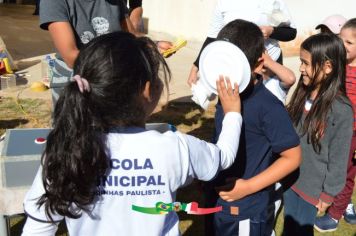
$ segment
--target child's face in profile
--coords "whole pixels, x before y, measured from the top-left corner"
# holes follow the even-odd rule
[[[299,69],[301,73],[302,77],[302,81],[305,86],[309,86],[313,84],[316,79],[317,89],[319,86],[320,82],[324,79],[327,74],[331,72],[332,68],[330,66],[326,66],[329,64],[329,61],[324,62],[324,64],[320,65],[320,69],[317,73],[319,74],[315,74],[318,69],[319,68],[313,68],[312,61],[312,57],[311,53],[306,50],[302,48],[300,50],[300,58],[301,64]]]
[[[300,72],[302,77],[301,78],[304,85],[307,86],[311,84],[311,80],[313,75],[313,72],[311,62],[312,61],[311,54],[307,51],[301,48],[300,51],[300,59],[301,63],[299,69]]]
[[[350,28],[344,28],[346,29],[342,29],[339,36],[343,41],[344,45],[346,49],[347,56],[347,60],[349,64],[353,64],[353,66],[356,66],[356,29]]]

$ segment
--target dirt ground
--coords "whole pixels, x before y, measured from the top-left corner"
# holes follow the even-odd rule
[[[5,43],[7,48],[14,60],[19,60],[29,58],[54,52],[54,47],[48,32],[40,29],[38,25],[33,22],[39,22],[39,16],[33,16],[34,6],[32,5],[1,4],[0,5],[0,18],[1,26],[0,35]]]

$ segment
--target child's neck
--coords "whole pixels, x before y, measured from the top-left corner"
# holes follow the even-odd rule
[[[309,99],[314,100],[315,100],[316,96],[317,98],[318,92],[319,89],[316,89],[312,91]]]

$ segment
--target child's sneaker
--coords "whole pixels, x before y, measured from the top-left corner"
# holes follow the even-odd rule
[[[327,214],[323,215],[325,216],[319,217],[318,217],[315,219],[314,228],[318,231],[322,233],[325,232],[331,232],[337,230],[338,224],[338,220],[333,219],[332,217]]]
[[[344,216],[344,219],[347,223],[352,224],[356,224],[356,213],[354,207],[355,206],[351,203],[349,203],[347,207],[343,216]]]

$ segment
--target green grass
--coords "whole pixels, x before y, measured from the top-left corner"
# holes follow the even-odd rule
[[[213,130],[214,125],[213,118],[214,108],[211,107],[205,112],[193,104],[181,103],[170,103],[166,108],[161,111],[156,113],[150,118],[149,122],[168,122],[174,125],[181,131],[196,136],[205,140],[209,141]],[[18,105],[15,99],[9,98],[0,98],[0,136],[6,129],[18,127],[26,128],[33,127],[50,127],[50,105],[47,101],[36,99],[28,99],[20,100]],[[180,229],[183,235],[190,236],[196,236],[203,235],[204,224],[204,220],[203,216],[190,215],[184,213],[179,213],[180,221]],[[204,202],[200,181],[194,181],[191,185],[179,190],[177,194],[177,201],[186,202],[197,201],[201,206]],[[322,234],[315,232],[316,236],[324,235],[327,236],[356,236],[356,226],[348,224],[342,219],[336,232]],[[22,228],[24,223],[24,216],[15,216],[10,218],[11,230],[11,235],[16,236],[21,235]],[[281,235],[283,226],[283,212],[279,216],[275,227],[277,236]],[[56,234],[62,236],[67,235],[65,225],[63,223]],[[353,202],[356,203],[356,195],[354,192],[353,197]]]
[[[8,98],[0,97],[0,136],[4,133],[6,129],[15,128],[33,128],[50,127],[50,117],[51,113],[50,108],[50,102],[45,100],[37,99],[22,99]]]

